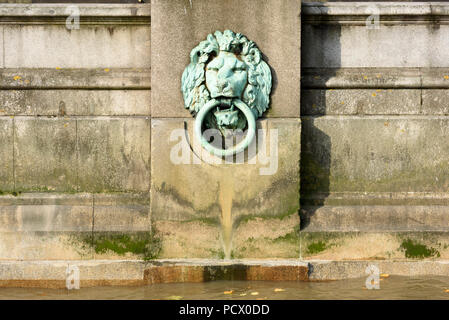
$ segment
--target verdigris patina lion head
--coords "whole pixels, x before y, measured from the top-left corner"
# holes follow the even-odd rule
[[[226,29],[223,33],[219,31],[208,35],[206,40],[201,42],[190,52],[190,63],[183,72],[182,79],[182,90],[184,98],[185,106],[192,114],[197,115],[197,119],[201,114],[201,123],[204,121],[206,127],[219,129],[221,133],[225,136],[234,129],[242,129],[253,126],[249,122],[261,116],[269,106],[269,97],[272,85],[272,80],[270,68],[262,59],[261,53],[253,41],[249,41],[245,36]],[[206,106],[207,111],[199,112]],[[237,149],[231,153],[236,153]]]

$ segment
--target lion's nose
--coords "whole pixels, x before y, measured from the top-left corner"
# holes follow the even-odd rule
[[[228,85],[228,82],[227,81],[219,80],[218,79],[217,85],[217,89],[218,87],[219,91],[223,91]]]

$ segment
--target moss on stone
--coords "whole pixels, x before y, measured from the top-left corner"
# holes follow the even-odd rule
[[[200,218],[195,218],[187,220],[181,221],[179,222],[182,223],[188,223],[197,222],[202,223],[208,225],[215,226],[220,225],[220,222],[218,217],[198,217]]]
[[[299,239],[300,241],[299,234],[299,225],[297,226],[295,226],[293,231],[272,240],[274,242],[285,242],[299,245]]]
[[[92,242],[93,248],[97,254],[104,254],[111,251],[119,255],[123,255],[130,253],[142,256],[144,260],[150,260],[157,259],[160,254],[162,247],[162,242],[154,228],[152,232],[122,233],[100,233],[95,235]]]
[[[289,211],[285,213],[281,214],[275,216],[267,214],[249,215],[243,215],[236,218],[234,224],[236,227],[243,223],[246,223],[252,220],[258,219],[267,220],[273,219],[284,220],[284,219],[289,217],[294,214],[298,214],[297,209],[298,208],[295,208],[291,211]]]
[[[400,247],[401,249],[405,251],[405,256],[408,258],[421,258],[436,257],[440,257],[440,253],[434,248],[430,247],[430,248],[423,244],[421,244],[416,241],[410,240],[412,239],[408,239],[403,241]]]
[[[0,196],[3,195],[12,195],[16,197],[18,196],[23,192],[19,191],[6,191],[0,190]]]
[[[310,254],[316,254],[323,251],[327,248],[326,243],[322,241],[317,241],[319,242],[314,242],[310,243],[307,247],[307,252]]]

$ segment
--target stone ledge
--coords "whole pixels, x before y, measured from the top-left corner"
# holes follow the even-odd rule
[[[338,280],[352,278],[366,278],[365,269],[370,265],[375,265],[379,268],[381,273],[404,276],[425,276],[430,275],[449,276],[449,261],[444,260],[428,261],[401,261],[349,260],[345,261],[315,260],[235,260],[228,261],[217,260],[157,260],[149,262],[138,260],[129,261],[115,260],[59,261],[0,261],[0,287],[28,287],[51,288],[65,288],[65,273],[68,265],[77,265],[81,271],[80,287],[107,286],[141,286],[153,283],[184,282],[190,281],[197,282],[220,280],[219,276],[225,275],[224,269],[229,271],[225,274],[228,280],[230,275],[234,275],[234,280],[266,280],[311,281]],[[240,266],[240,272],[229,272],[231,266]],[[208,273],[201,273],[205,270],[217,272],[209,274],[209,278],[205,277]]]
[[[449,88],[449,68],[401,68],[397,67],[391,68],[355,68],[348,67],[344,68],[303,68],[301,77],[302,81],[302,89],[365,89],[369,88],[374,89],[412,89],[416,88],[425,89],[442,89]]]
[[[449,206],[432,205],[424,206],[402,205],[348,205],[344,206],[303,206],[301,209],[301,225],[307,228],[307,231],[379,231],[383,232],[404,231],[422,231],[445,232],[449,231],[449,218],[448,216]]]
[[[150,70],[145,68],[79,68],[5,68],[0,70],[0,89],[4,90],[33,89],[114,89],[120,90],[131,89],[151,89]]]
[[[353,89],[343,88],[345,89],[306,89],[301,91],[301,116],[342,115],[449,115],[449,102],[447,98],[449,90],[447,89]]]
[[[126,231],[130,232],[145,231],[149,228],[149,193],[124,193],[102,194],[83,193],[73,194],[49,193],[24,193],[17,196],[7,195],[0,196],[0,222],[1,220],[0,232],[53,232]]]
[[[120,16],[118,17],[127,16],[150,16],[151,10],[151,3],[141,4],[83,4],[75,4],[79,9],[81,16]],[[0,16],[41,16],[56,17],[58,16],[67,17],[66,8],[72,4],[67,3],[63,4],[12,4],[4,3],[6,4],[0,4]]]
[[[123,25],[138,24],[150,24],[151,4],[68,4],[0,4],[0,24],[47,24],[51,25],[58,24],[65,24],[67,17],[72,13],[68,8],[75,5],[79,9],[81,25],[88,24],[119,24]]]
[[[449,193],[443,192],[326,192],[317,192],[312,194],[305,194],[301,195],[301,201],[302,205],[312,206],[318,204],[321,206],[325,205],[329,206],[368,205],[405,205],[409,206],[428,205],[438,205],[449,206]]]
[[[306,281],[308,277],[308,264],[297,260],[232,260],[228,261],[222,260],[215,260],[188,259],[184,260],[157,260],[146,262],[139,260],[101,260],[71,261],[0,261],[0,287],[32,287],[65,288],[65,273],[68,266],[77,266],[80,271],[80,287],[105,286],[119,286],[146,285],[155,283],[198,282],[221,280],[251,280]]]
[[[239,260],[223,261],[213,261],[183,262],[178,260],[173,262],[167,261],[163,261],[161,266],[152,266],[144,270],[144,280],[146,284],[163,283],[196,282],[201,282],[218,280],[251,281],[304,281],[308,279],[308,268],[307,264],[296,261],[251,261]]]
[[[303,22],[308,23],[312,23],[316,22],[323,23],[354,24],[365,24],[367,17],[376,13],[380,15],[379,23],[383,24],[426,23],[448,23],[449,19],[449,5],[442,2],[418,3],[372,2],[368,3],[364,2],[352,2],[348,3],[340,2],[330,2],[326,3],[302,3]]]
[[[449,276],[449,261],[445,260],[435,261],[378,261],[372,260],[344,261],[309,260],[309,281],[320,280],[340,280],[352,278],[367,278],[366,268],[371,265],[374,265],[378,267],[381,274],[385,274],[411,277],[416,276]]]

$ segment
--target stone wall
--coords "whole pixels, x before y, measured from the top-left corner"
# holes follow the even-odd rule
[[[303,128],[301,159],[301,220],[304,256],[331,259],[438,257],[448,257],[449,203],[449,142],[447,138],[449,133],[449,6],[444,3],[396,3],[360,4],[342,3],[312,4],[306,2],[303,6],[302,59],[302,100],[301,107]],[[368,28],[365,21],[370,17]]]
[[[421,4],[407,3],[302,3],[298,0],[172,1],[153,0],[151,4],[80,4],[80,29],[67,29],[67,5],[43,4],[0,4],[0,260],[152,259],[157,258],[222,258],[229,254],[235,258],[386,259],[449,258],[449,193],[449,125],[449,5],[442,3]],[[189,61],[189,53],[208,33],[229,28],[242,33],[259,46],[272,70],[274,82],[270,109],[257,123],[259,129],[275,129],[279,140],[275,174],[259,174],[271,164],[262,162],[213,166],[202,162],[199,149],[190,140],[189,163],[174,164],[169,157],[178,141],[171,139],[172,130],[185,129],[192,136],[193,117],[184,108],[180,89],[181,73]],[[271,150],[270,136],[262,136],[257,150]],[[379,24],[367,29],[366,20],[370,17]]]
[[[233,258],[297,258],[299,254],[298,231],[299,225],[300,89],[300,2],[275,0],[220,1],[154,1],[150,4],[80,4],[80,29],[66,28],[67,5],[0,5],[2,73],[0,123],[2,140],[0,178],[0,216],[2,220],[0,235],[0,259],[65,260],[76,259]],[[242,33],[257,44],[271,68],[274,78],[270,109],[257,123],[258,129],[276,133],[280,142],[275,155],[270,135],[257,135],[257,155],[254,164],[249,157],[241,164],[210,165],[204,162],[200,150],[191,143],[188,156],[192,163],[175,164],[170,157],[179,141],[171,139],[173,131],[185,129],[192,136],[193,118],[184,107],[181,91],[181,75],[188,63],[190,51],[211,32],[227,29]],[[276,156],[274,169],[269,161],[259,161],[262,148],[267,156]]]
[[[141,253],[140,239],[145,238],[150,228],[149,216],[150,164],[150,5],[80,5],[80,29],[66,28],[66,20],[70,13],[65,5],[12,5],[4,4],[0,7],[1,67],[0,119],[1,159],[0,174],[0,259],[90,259],[104,256],[113,257],[110,247],[120,253],[119,247],[105,236],[117,231],[138,232],[138,240],[131,240],[121,235],[115,237],[131,247],[124,251]]]

